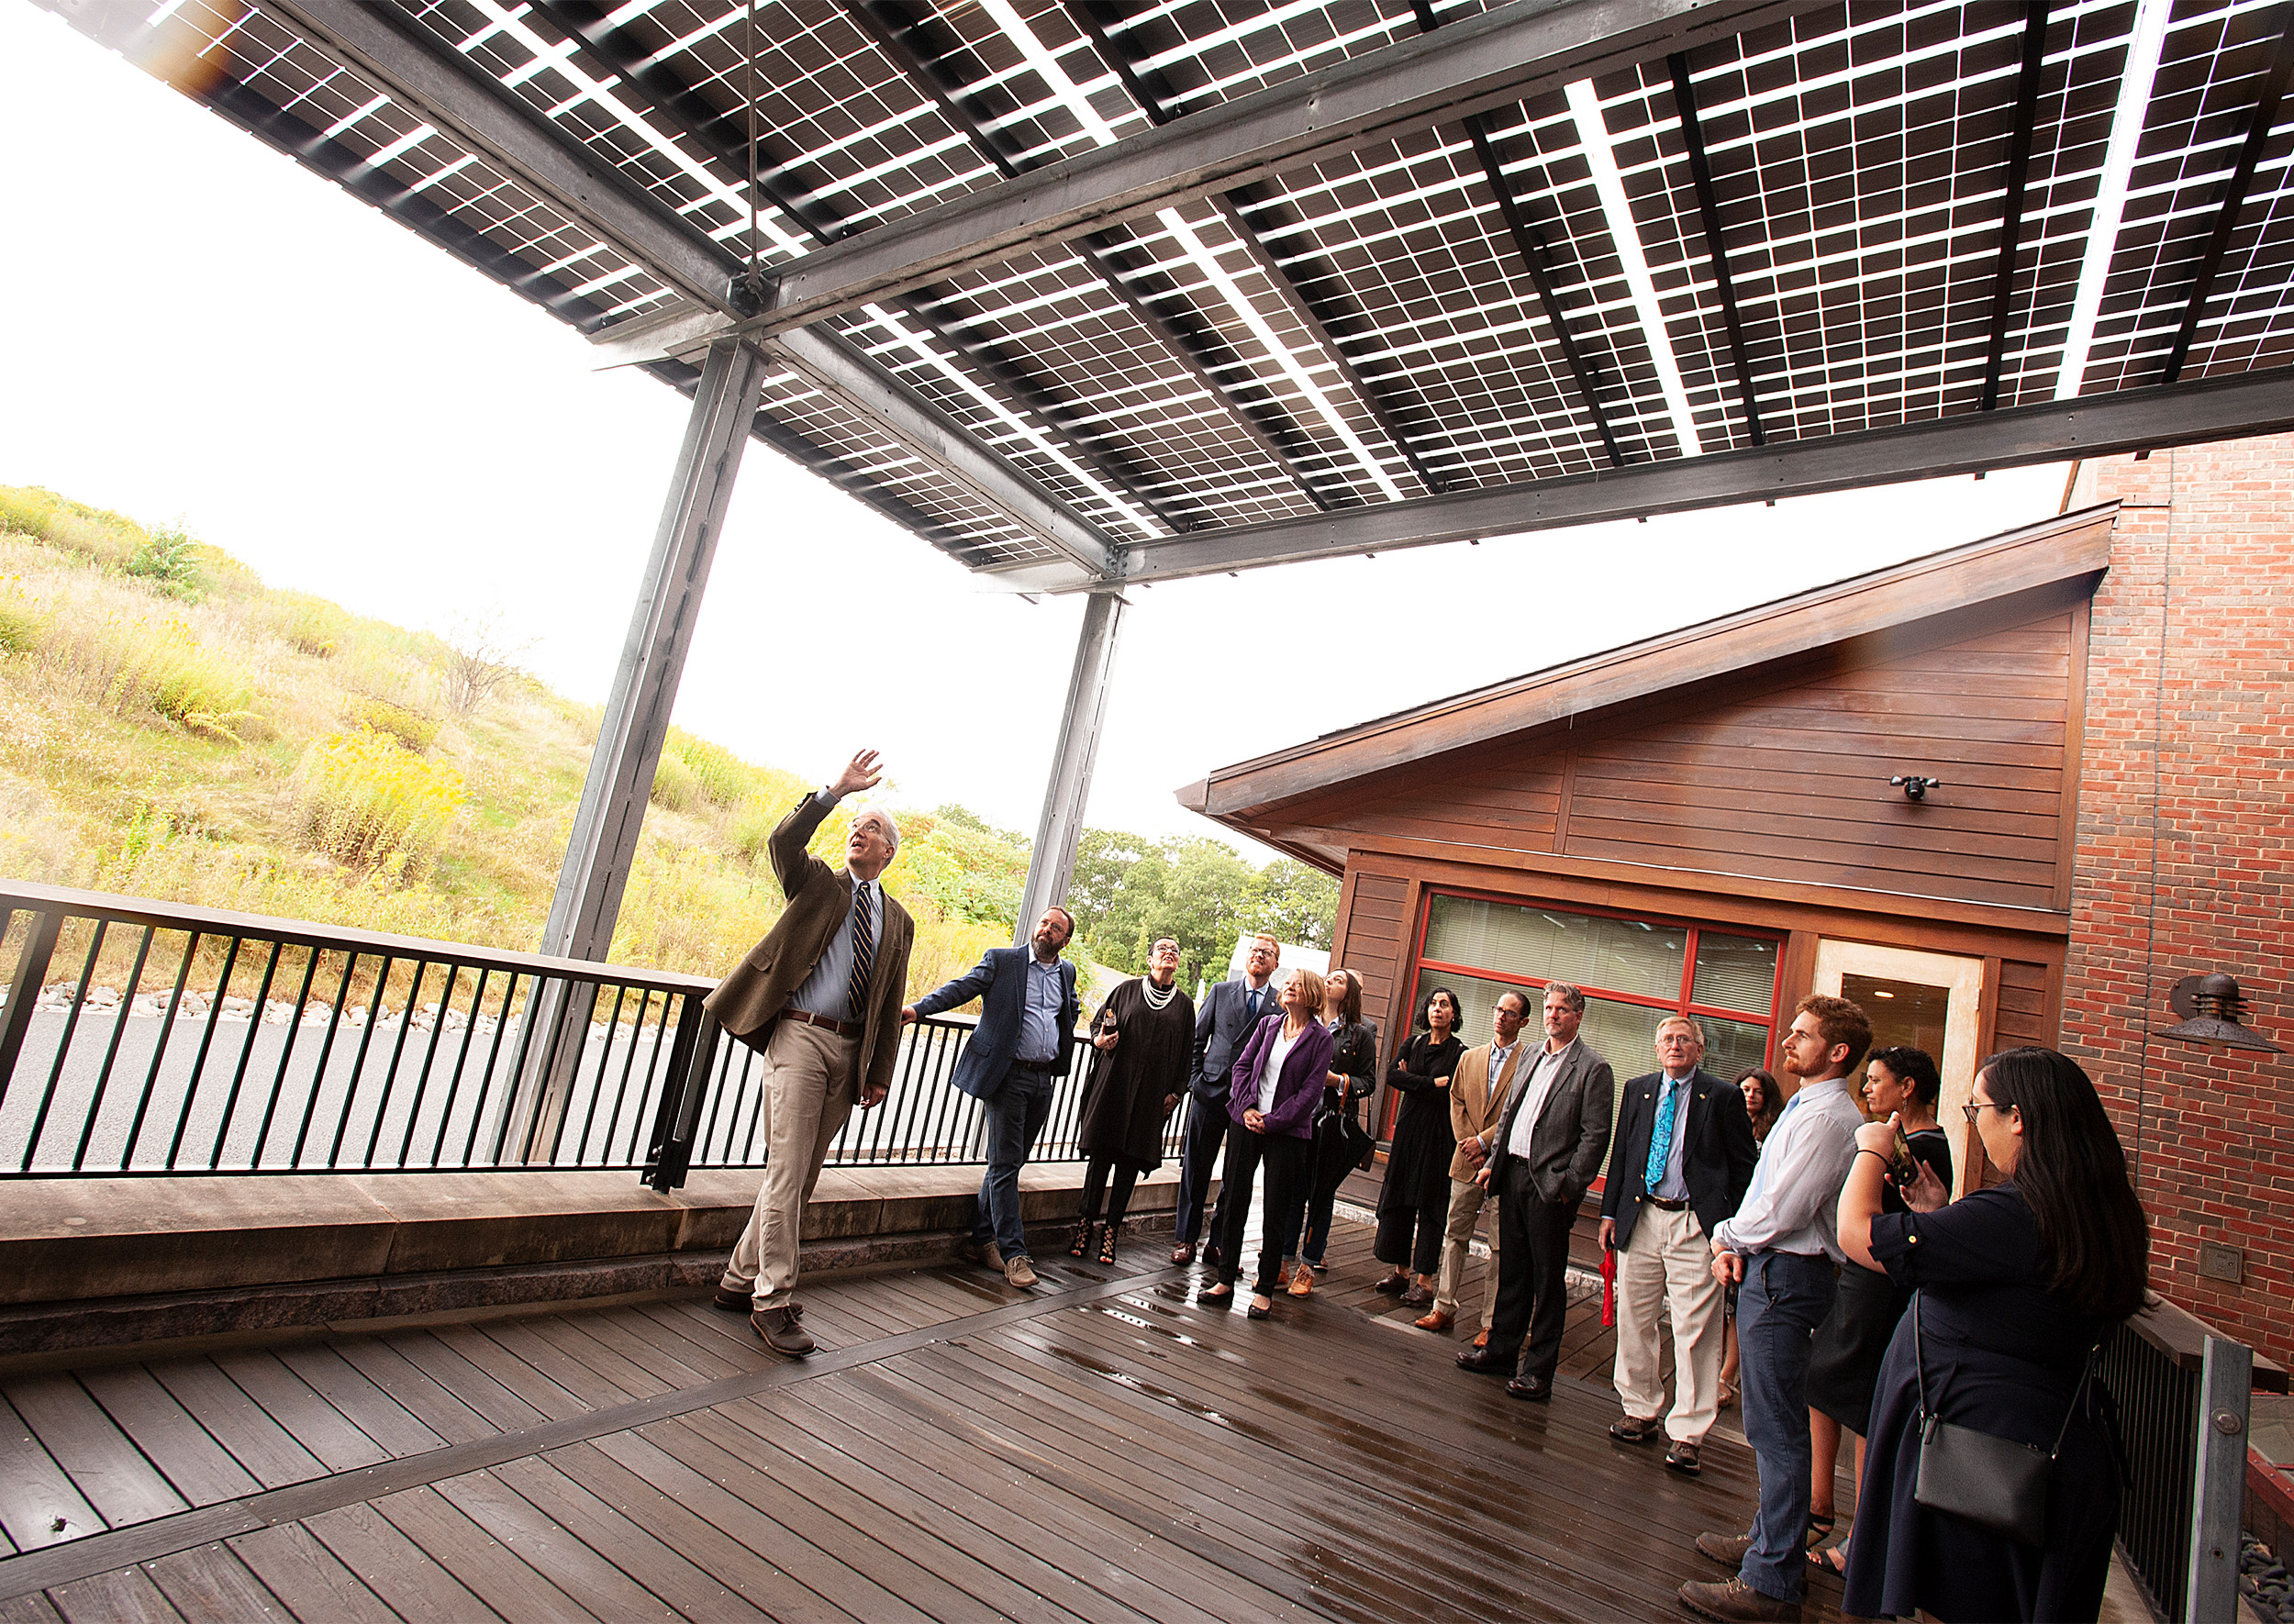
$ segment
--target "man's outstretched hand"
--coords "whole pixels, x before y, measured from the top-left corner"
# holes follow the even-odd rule
[[[883,772],[879,753],[873,749],[863,749],[853,756],[833,785],[836,795],[840,797],[871,789],[882,779]]]

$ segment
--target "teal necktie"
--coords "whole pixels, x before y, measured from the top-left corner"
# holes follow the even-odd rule
[[[1681,1086],[1666,1077],[1660,1085],[1662,1093],[1644,1174],[1644,1191],[1654,1195],[1664,1179],[1669,1160]]]

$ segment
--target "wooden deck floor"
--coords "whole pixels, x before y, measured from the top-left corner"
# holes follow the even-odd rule
[[[1260,1323],[1192,1303],[1190,1273],[1161,1267],[1164,1245],[1136,1242],[1114,1269],[1056,1263],[1030,1294],[977,1269],[897,1270],[808,1282],[806,1319],[824,1351],[802,1364],[779,1361],[702,1297],[658,1300],[17,1376],[0,1382],[0,1620],[785,1620],[1443,1619],[1666,1619],[1680,1580],[1720,1576],[1688,1543],[1699,1529],[1741,1529],[1754,1495],[1750,1454],[1717,1432],[1700,1481],[1665,1473],[1655,1450],[1612,1445],[1603,1430],[1615,1411],[1597,1311],[1573,1313],[1570,1354],[1551,1406],[1523,1406],[1451,1364],[1459,1339],[1414,1331],[1373,1293],[1368,1228],[1340,1223],[1324,1290]],[[1838,1588],[1818,1583],[1809,1617],[1832,1618]]]

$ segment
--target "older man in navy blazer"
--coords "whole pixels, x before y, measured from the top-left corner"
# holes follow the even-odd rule
[[[971,1242],[978,1261],[1002,1269],[1011,1285],[1024,1288],[1036,1285],[1021,1213],[1017,1180],[1050,1113],[1055,1083],[1066,1068],[1079,1010],[1075,966],[1059,956],[1075,927],[1065,908],[1053,905],[1039,919],[1029,948],[990,949],[974,969],[902,1009],[904,1022],[940,1013],[978,998],[983,1006],[979,1022],[958,1063],[952,1082],[959,1090],[984,1102],[987,1165]]]
[[[1674,1014],[1659,1023],[1654,1044],[1660,1069],[1624,1085],[1601,1206],[1600,1240],[1617,1257],[1617,1349],[1613,1377],[1625,1414],[1609,1429],[1613,1439],[1633,1444],[1656,1438],[1664,1404],[1658,1319],[1662,1304],[1669,1303],[1676,1353],[1676,1397],[1661,1429],[1671,1440],[1665,1464],[1691,1476],[1698,1472],[1701,1442],[1717,1417],[1724,1289],[1710,1269],[1710,1232],[1736,1211],[1751,1181],[1758,1152],[1742,1096],[1736,1088],[1701,1070],[1704,1032],[1693,1017]]]

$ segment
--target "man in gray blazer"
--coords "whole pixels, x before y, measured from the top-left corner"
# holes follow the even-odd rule
[[[1531,1065],[1519,1068],[1500,1129],[1477,1178],[1499,1200],[1498,1295],[1487,1346],[1459,1355],[1461,1368],[1487,1374],[1509,1374],[1508,1396],[1534,1403],[1549,1400],[1565,1325],[1566,1268],[1571,1230],[1583,1196],[1602,1165],[1610,1137],[1614,1079],[1609,1062],[1577,1040],[1586,1000],[1579,987],[1551,981],[1543,997],[1544,1048]]]
[[[1279,942],[1271,935],[1253,936],[1246,952],[1244,978],[1212,985],[1198,1010],[1189,1079],[1190,1107],[1182,1153],[1171,1262],[1183,1265],[1194,1261],[1197,1238],[1204,1233],[1202,1221],[1211,1172],[1229,1130],[1228,1095],[1230,1073],[1259,1019],[1277,1007],[1271,979],[1279,962]],[[1207,1261],[1216,1262],[1216,1237],[1223,1232],[1224,1189],[1211,1218]]]
[[[885,1099],[896,1062],[913,921],[877,881],[896,852],[899,832],[890,814],[872,807],[853,818],[841,869],[832,869],[805,850],[815,830],[843,796],[872,788],[882,776],[875,751],[855,754],[835,783],[800,801],[769,837],[768,851],[787,901],[783,914],[768,933],[704,1001],[728,1033],[763,1053],[768,1160],[756,1202],[715,1296],[718,1307],[747,1314],[769,1349],[788,1357],[805,1357],[816,1348],[793,1298],[802,1211],[817,1184],[828,1148],[855,1104],[868,1109]]]

